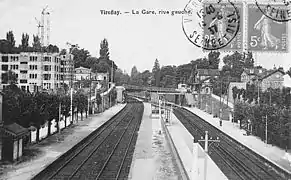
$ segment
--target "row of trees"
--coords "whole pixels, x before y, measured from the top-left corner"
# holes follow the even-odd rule
[[[176,88],[178,83],[194,83],[197,73],[197,69],[219,69],[220,60],[220,52],[214,51],[210,51],[206,57],[193,60],[188,63],[177,66],[173,66],[169,65],[160,67],[158,59],[155,60],[153,67],[151,71],[147,70],[140,72],[138,71],[136,66],[133,66],[130,76],[126,73],[119,69],[117,73],[120,78],[117,79],[119,84],[125,83],[129,84],[142,86],[143,85],[147,85],[161,87],[172,88],[172,87]],[[244,68],[249,68],[254,67],[254,61],[253,56],[251,52],[245,53],[234,52],[233,54],[228,55],[224,56],[222,60],[224,64],[220,71],[221,75],[218,79],[213,79],[214,86],[214,93],[219,95],[221,92],[221,87],[220,85],[221,81],[225,82],[240,81],[240,76]],[[228,84],[223,82],[222,89],[222,93],[226,92]]]
[[[92,69],[92,72],[97,73],[109,73],[110,80],[111,82],[111,78],[112,68],[114,74],[117,69],[117,66],[114,61],[110,59],[109,46],[107,39],[103,39],[100,44],[99,56],[98,58],[90,55],[89,51],[84,49],[85,48],[75,48],[71,50],[71,52],[74,56],[74,62],[75,68],[82,67],[88,68]],[[67,50],[63,50],[62,49],[61,54],[65,54]]]
[[[290,120],[291,116],[291,112],[290,108],[281,108],[277,106],[265,104],[258,104],[252,105],[246,102],[239,101],[235,104],[234,111],[234,121],[240,120],[240,127],[249,131],[254,135],[260,137],[262,140],[266,140],[266,125],[267,127],[267,142],[287,150],[289,148],[291,148],[290,138],[291,138],[290,130],[291,126],[291,122]]]
[[[290,139],[290,135],[291,120],[290,122],[291,114],[291,99],[290,88],[276,89],[269,88],[263,92],[254,84],[247,84],[246,89],[238,89],[237,87],[233,87],[232,91],[235,102],[234,111],[234,120],[236,121],[240,120],[240,127],[248,131],[251,131],[252,134],[259,137],[263,140],[266,140],[266,124],[267,126],[268,142],[278,146],[285,149],[291,148]]]
[[[291,104],[291,99],[290,88],[288,87],[284,87],[281,89],[277,89],[269,88],[265,91],[263,93],[260,89],[259,90],[255,84],[251,84],[247,83],[246,88],[246,89],[240,88],[242,89],[238,89],[235,85],[232,90],[233,99],[236,100],[240,100],[246,102],[250,104],[256,104],[260,103],[278,106],[278,107],[282,108],[286,107],[289,108]],[[257,101],[259,100],[260,102]]]
[[[40,40],[40,39],[37,35],[33,35],[33,41],[31,46],[30,47],[29,40],[29,36],[27,33],[23,33],[22,35],[21,42],[22,43],[17,46],[16,45],[15,37],[14,36],[13,31],[9,31],[6,35],[6,39],[1,39],[0,42],[0,52],[3,53],[11,53],[30,52],[42,52],[55,53],[59,53],[59,48],[55,45],[49,44],[51,45],[46,46],[42,46]]]
[[[33,126],[37,128],[37,138],[39,134],[39,128],[48,122],[48,133],[50,133],[51,121],[55,119],[58,124],[59,116],[59,108],[61,104],[61,115],[65,117],[70,116],[70,96],[66,94],[51,94],[44,92],[39,92],[33,93],[25,92],[18,88],[15,84],[11,84],[3,90],[3,119],[5,124],[17,123],[26,128]],[[77,108],[77,112],[82,113],[87,111],[88,99],[81,91],[77,91],[77,92],[73,94],[73,109]],[[80,119],[83,119],[82,115]]]

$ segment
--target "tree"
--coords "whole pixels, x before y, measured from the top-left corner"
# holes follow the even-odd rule
[[[14,36],[13,31],[8,31],[6,35],[6,39],[9,43],[11,46],[11,47],[15,47],[15,40]]]
[[[130,80],[130,76],[125,72],[124,73],[121,69],[117,69],[115,72],[115,77],[114,77],[116,85],[118,86],[122,86],[124,84],[128,84]]]
[[[99,59],[95,57],[90,56],[86,58],[85,62],[83,67],[87,68],[91,68],[94,67],[96,69],[98,68],[93,66],[97,66],[98,66],[99,60]]]
[[[47,93],[39,92],[38,92],[34,94],[34,98],[35,107],[33,111],[32,112],[31,125],[35,126],[37,129],[36,136],[36,140],[38,143],[39,139],[39,130],[42,125],[45,124],[45,123],[49,116],[46,105],[47,101]]]
[[[108,67],[109,77],[110,77],[110,81],[114,81],[112,80],[111,79],[112,76],[114,79],[114,74],[117,69],[117,66],[114,61],[109,59],[109,47],[107,39],[103,39],[100,44],[100,48],[99,52],[100,56],[98,59],[99,59],[99,62],[100,60],[99,65],[101,61],[102,62],[103,62],[107,63]],[[113,77],[112,74],[112,68],[113,70]]]
[[[26,34],[22,33],[21,46],[22,51],[25,51],[25,53],[28,49],[29,45],[29,36],[26,32]]]
[[[244,66],[246,68],[253,68],[254,66],[254,60],[252,52],[249,52],[246,54]]]
[[[187,63],[189,64],[184,64],[177,67],[176,74],[176,82],[179,83],[186,83],[189,79],[191,76],[191,72],[192,74],[193,68],[195,63],[191,64],[193,63]]]
[[[100,62],[92,67],[92,72],[97,73],[107,73],[109,71],[110,67],[105,61],[100,61]]]
[[[156,59],[154,63],[154,65],[152,71],[153,76],[153,80],[152,84],[155,86],[159,87],[160,85],[160,65],[158,59]]]
[[[37,36],[33,35],[33,41],[32,46],[34,51],[39,52],[41,51],[41,44],[39,36],[35,35]]]
[[[240,81],[240,78],[242,73],[244,69],[244,64],[243,55],[238,52],[235,52],[231,55],[225,55],[227,56],[223,57],[223,61],[225,65],[223,66],[222,73],[221,71],[222,76],[225,76],[225,72],[228,71],[230,71],[230,76],[234,78],[236,81]]]
[[[8,41],[3,39],[1,40],[0,41],[0,52],[5,54],[10,53],[11,53],[12,47],[11,43]]]
[[[21,91],[16,85],[12,84],[13,85],[10,85],[3,90],[3,118],[4,124],[10,124],[14,123],[16,119],[20,116],[20,107],[19,100],[22,92]]]
[[[219,58],[220,54],[220,52],[216,51],[211,51],[210,53],[209,51],[208,57],[209,67],[207,68],[212,69],[218,69],[219,64],[220,60]]]
[[[67,54],[67,50],[66,49],[62,49],[60,52],[60,55],[66,55]]]
[[[102,60],[109,60],[109,50],[108,43],[107,39],[103,39],[100,44],[100,49],[99,53],[100,55],[99,59]]]
[[[143,71],[140,75],[142,80],[142,85],[144,86],[148,86],[150,82],[149,83],[151,75],[151,74],[149,70],[147,70]]]
[[[89,51],[88,51],[84,49],[74,48],[71,52],[72,55],[73,53],[74,57],[74,62],[75,68],[77,68],[81,66],[84,66],[86,61],[86,60],[90,55]]]
[[[288,71],[285,73],[288,74],[291,78],[291,66]]]
[[[136,77],[137,77],[137,76],[139,73],[136,67],[137,66],[133,66],[131,70],[131,77],[132,79]]]

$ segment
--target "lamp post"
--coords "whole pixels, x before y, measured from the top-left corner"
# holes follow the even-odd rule
[[[69,56],[71,65],[70,69],[71,73],[70,71],[71,76],[70,91],[70,96],[71,104],[70,108],[71,114],[71,123],[73,123],[73,77],[74,63],[72,59],[71,58],[71,53],[73,49],[74,51],[74,49],[78,48],[78,44],[76,44],[74,45],[68,42],[66,44],[70,46],[69,51]]]
[[[220,93],[220,97],[219,112],[219,123],[221,127],[222,125],[222,106],[221,108],[222,104],[222,101],[221,103],[222,99],[222,86],[223,88],[222,84],[222,80],[221,78],[220,89],[221,89]]]

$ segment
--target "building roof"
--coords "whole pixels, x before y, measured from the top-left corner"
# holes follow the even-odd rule
[[[217,69],[197,69],[198,75],[199,76],[219,76],[220,74],[219,70]]]
[[[77,68],[74,69],[77,70],[89,70],[91,69],[87,68],[81,66]]]
[[[266,70],[261,73],[256,74],[257,76],[257,77],[254,77],[253,80],[256,80],[257,78],[258,77],[260,81],[261,80],[262,80],[268,77],[277,72],[279,72],[283,74],[284,76],[285,74],[285,73],[282,68],[277,68],[279,69]]]
[[[29,132],[29,130],[28,129],[23,127],[16,123],[12,123],[14,124],[4,125],[4,128],[5,132],[15,137],[17,137],[25,134]]]
[[[266,69],[262,68],[256,68],[252,69],[244,69],[244,71],[242,71],[249,75],[257,75],[261,73],[265,73],[263,72],[268,71]],[[260,71],[261,69],[261,72]]]
[[[211,80],[211,77],[208,77],[204,79],[199,82],[202,83],[208,80]]]
[[[264,73],[260,74],[259,75],[260,80],[262,80],[268,77],[277,72],[279,72],[283,74],[284,75],[285,75],[285,71],[284,73],[283,69],[279,68],[280,69],[276,69],[268,71]]]

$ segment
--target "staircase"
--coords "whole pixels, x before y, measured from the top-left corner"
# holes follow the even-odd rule
[[[186,93],[185,96],[187,105],[192,106],[196,105],[195,104],[194,95],[190,93]]]

